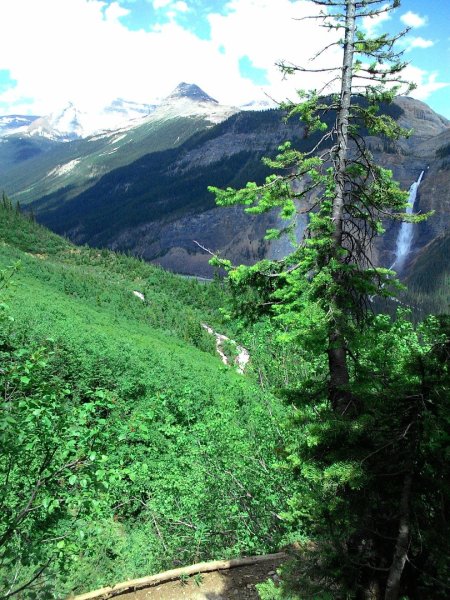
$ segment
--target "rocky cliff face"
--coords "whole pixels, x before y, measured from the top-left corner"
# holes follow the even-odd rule
[[[58,207],[56,198],[51,210],[42,210],[40,219],[58,232],[66,234],[76,241],[130,251],[176,272],[208,276],[213,272],[208,264],[209,256],[194,241],[237,262],[250,263],[267,255],[278,256],[288,249],[285,243],[269,244],[262,240],[265,230],[276,223],[276,215],[266,215],[256,218],[244,214],[242,208],[217,208],[207,189],[208,185],[239,187],[249,180],[261,181],[267,172],[260,162],[262,156],[274,154],[278,145],[289,138],[303,151],[312,148],[316,139],[304,139],[302,126],[297,122],[283,123],[279,111],[241,112],[222,123],[193,137],[176,150],[149,154],[133,164],[109,173],[94,187],[76,197],[66,206]],[[435,210],[435,216],[415,229],[410,262],[428,244],[447,229],[450,221],[450,123],[421,102],[408,98],[399,98],[391,110],[402,126],[414,130],[410,138],[396,142],[369,136],[367,142],[377,162],[392,170],[396,178],[406,190],[424,170],[424,177],[418,193],[415,209],[424,212]],[[386,235],[377,242],[375,252],[379,263],[388,266],[393,262],[399,223],[389,223]],[[298,227],[299,235],[304,227],[303,221]],[[39,211],[39,201],[34,208]]]
[[[394,144],[388,142],[386,146],[382,147],[383,142],[378,139],[378,147],[374,152],[376,160],[385,167],[392,169],[394,176],[400,183],[403,189],[408,189],[417,180],[423,171],[423,179],[418,190],[414,211],[424,213],[434,211],[434,215],[424,222],[414,227],[412,249],[405,266],[406,271],[419,252],[436,237],[448,230],[450,223],[450,158],[443,149],[450,144],[450,122],[433,111],[424,103],[408,98],[397,98],[396,103],[404,110],[398,122],[404,127],[413,131],[411,137],[399,141]],[[387,231],[377,244],[380,263],[389,266],[395,258],[395,243],[400,227],[399,223],[389,222],[387,226]]]

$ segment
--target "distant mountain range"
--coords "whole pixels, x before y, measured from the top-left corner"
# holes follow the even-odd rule
[[[63,109],[45,116],[8,115],[0,118],[0,137],[15,135],[43,137],[55,141],[62,142],[71,141],[91,135],[100,131],[113,130],[133,120],[147,116],[154,110],[156,106],[134,103],[120,99],[116,99],[109,105],[97,112],[91,114],[80,110],[72,103],[67,104]]]
[[[80,111],[71,102],[62,110],[44,117],[39,117],[24,127],[17,129],[14,133],[24,135],[45,137],[51,140],[63,142],[87,137],[95,133],[117,129],[124,125],[128,125],[135,120],[147,116],[154,110],[155,106],[139,104],[117,99],[99,112],[92,114]]]
[[[122,129],[134,128],[140,126],[146,118],[150,116],[156,111],[163,109],[167,112],[174,109],[176,113],[199,114],[210,114],[213,121],[220,120],[220,116],[224,111],[227,116],[230,110],[239,110],[220,106],[218,102],[207,94],[196,85],[183,82],[167,97],[157,104],[143,104],[130,101],[119,98],[99,110],[88,112],[80,110],[73,103],[69,103],[60,110],[45,116],[6,115],[0,118],[0,138],[15,135],[46,138],[53,141],[66,142],[89,137],[96,134]],[[188,100],[184,107],[180,105],[180,100]],[[256,105],[248,104],[244,108],[253,109]],[[216,105],[216,110],[211,109]]]
[[[40,117],[36,116],[14,115],[7,115],[5,116],[0,116],[0,137],[14,133],[20,130],[24,131],[29,126],[37,119]]]
[[[61,193],[60,201],[64,202],[95,184],[106,173],[130,163],[146,154],[178,146],[195,133],[223,121],[240,109],[220,105],[196,85],[182,83],[159,105],[141,105],[117,100],[103,111],[103,116],[108,113],[113,120],[120,119],[120,127],[106,128],[101,116],[94,123],[89,120],[73,106],[57,114],[39,118],[35,117],[27,124],[23,124],[22,117],[15,117],[14,123],[22,125],[13,130],[10,124],[7,133],[0,137],[0,175],[2,187],[23,205],[42,197]],[[85,136],[85,132],[95,130],[95,123],[101,131]],[[5,123],[13,123],[12,118],[4,117]]]
[[[21,124],[20,116],[0,118],[0,125],[10,132],[0,138],[0,184],[14,200],[33,209],[40,221],[77,242],[131,252],[181,273],[209,276],[213,272],[208,263],[209,255],[194,244],[195,239],[206,247],[222,253],[234,261],[250,263],[265,256],[278,257],[288,252],[289,242],[267,242],[263,240],[265,230],[278,224],[275,213],[256,218],[245,215],[242,208],[217,208],[207,186],[240,186],[249,180],[261,181],[268,172],[261,162],[261,156],[273,155],[280,143],[289,138],[300,150],[311,150],[317,141],[315,136],[305,137],[304,127],[297,121],[284,122],[280,110],[247,110],[223,106],[195,85],[182,83],[161,104],[144,106],[118,101],[110,107],[111,115],[123,119],[120,127],[61,143],[71,135],[83,136],[82,117],[74,107],[52,119],[29,118],[30,122]],[[399,98],[387,110],[402,126],[413,130],[412,137],[396,142],[367,135],[366,142],[377,162],[393,170],[395,176],[405,190],[425,171],[414,208],[423,212],[435,209],[436,215],[415,228],[412,248],[403,276],[410,277],[409,265],[420,265],[421,273],[425,273],[427,260],[422,253],[432,252],[436,265],[436,256],[446,245],[450,220],[450,123],[421,102],[410,98]],[[375,260],[388,267],[393,261],[399,224],[389,222],[386,234],[376,243]],[[303,219],[296,225],[299,237],[307,221]],[[12,135],[13,124],[21,125]],[[447,267],[443,260],[441,271]]]

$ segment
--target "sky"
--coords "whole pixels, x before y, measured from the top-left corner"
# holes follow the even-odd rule
[[[281,60],[308,66],[309,58],[332,40],[333,33],[319,27],[315,20],[301,18],[318,13],[308,0],[0,0],[0,114],[27,114],[44,115],[62,109],[69,101],[85,111],[95,111],[117,98],[150,104],[168,95],[180,82],[195,83],[222,104],[237,105],[269,97],[277,101],[296,98],[296,89],[310,89],[324,84],[324,75],[301,74],[283,79],[276,63]],[[403,0],[400,8],[382,18],[368,20],[361,26],[369,33],[396,32],[405,27],[412,28],[401,41],[409,65],[404,75],[418,85],[412,96],[424,101],[441,114],[450,118],[450,3],[446,0]],[[333,66],[340,58],[333,47],[318,59],[318,66]]]

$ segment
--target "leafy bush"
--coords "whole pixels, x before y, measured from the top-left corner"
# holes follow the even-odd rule
[[[9,489],[2,499],[0,534],[5,538],[1,558],[1,584],[6,593],[30,582],[44,568],[42,574],[20,594],[24,597],[60,598],[71,591],[81,592],[121,580],[203,560],[266,552],[277,548],[285,529],[278,513],[289,495],[290,479],[276,469],[276,449],[281,443],[280,423],[287,412],[280,402],[228,368],[212,353],[214,339],[199,326],[203,320],[214,325],[222,319],[215,309],[226,292],[220,284],[207,285],[173,276],[130,257],[84,248],[76,248],[62,241],[58,250],[52,236],[20,215],[6,226],[0,210],[5,243],[0,246],[0,269],[21,260],[21,268],[14,276],[0,332],[3,441],[4,453],[0,463],[0,484]],[[33,236],[40,235],[40,256],[30,251]],[[144,302],[133,295],[133,290],[143,291]]]

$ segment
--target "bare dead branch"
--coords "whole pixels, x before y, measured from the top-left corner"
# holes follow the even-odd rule
[[[18,588],[8,593],[3,597],[4,599],[5,600],[19,593],[29,587],[41,576],[44,571],[49,565],[51,561],[51,559],[49,559],[47,563],[37,571],[37,572],[29,581]]]

